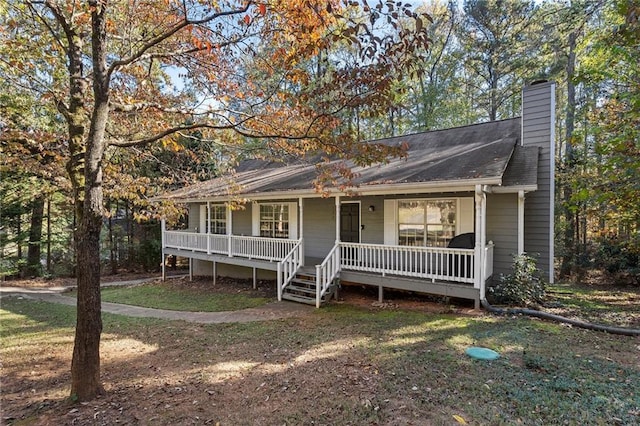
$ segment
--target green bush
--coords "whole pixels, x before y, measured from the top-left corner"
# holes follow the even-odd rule
[[[511,273],[507,275],[501,275],[498,283],[493,287],[489,288],[489,293],[493,303],[515,305],[528,305],[541,303],[545,295],[545,283],[540,272],[537,267],[537,262],[534,257],[526,254],[515,255]]]
[[[604,269],[610,273],[627,272],[631,272],[639,268],[640,264],[640,238],[634,239],[625,239],[614,236],[602,236],[596,242],[596,249],[594,255],[594,266]]]

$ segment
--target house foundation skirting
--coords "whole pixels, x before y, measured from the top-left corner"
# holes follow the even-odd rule
[[[273,271],[277,270],[278,261],[271,261],[238,257],[234,257],[222,255],[210,254],[187,250],[174,249],[170,248],[166,248],[162,251],[165,256],[170,255],[219,263],[233,265],[262,269]]]
[[[473,285],[426,280],[392,276],[384,276],[376,274],[348,271],[344,270],[340,272],[340,281],[343,283],[364,284],[379,287],[381,292],[386,288],[390,289],[410,291],[420,293],[474,300],[475,306],[479,310],[480,304],[480,293],[478,288],[474,288]]]

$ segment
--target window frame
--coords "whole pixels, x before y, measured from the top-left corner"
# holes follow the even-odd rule
[[[297,217],[298,209],[298,204],[294,202],[280,201],[270,201],[268,202],[254,202],[252,205],[252,235],[257,237],[266,238],[291,239],[297,239],[298,231],[298,221]],[[267,206],[272,206],[287,207],[287,217],[286,221],[288,230],[280,232],[286,232],[286,236],[266,236],[263,230],[263,222],[261,213],[261,209]],[[286,222],[283,220],[278,220],[275,216],[271,223],[274,224],[272,228],[273,230],[278,222]],[[277,232],[272,232],[271,235],[277,235]]]
[[[427,203],[439,202],[448,200],[456,202],[455,213],[455,217],[453,221],[453,236],[469,232],[475,232],[475,211],[474,198],[470,196],[451,196],[436,197],[420,196],[408,198],[390,199],[384,199],[384,245],[407,246],[407,241],[402,241],[403,233],[400,229],[401,225],[407,223],[401,222],[400,208],[403,202],[424,202],[424,210],[422,214],[423,219],[417,228],[422,228],[419,232],[423,234],[419,246],[424,247],[442,247],[446,247],[450,238],[445,242],[437,246],[429,245],[430,241],[428,237],[429,227],[427,213]],[[441,223],[429,223],[433,228]],[[408,223],[410,229],[412,224]]]

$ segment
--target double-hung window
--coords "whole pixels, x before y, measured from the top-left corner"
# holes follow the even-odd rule
[[[397,232],[399,245],[414,246],[446,247],[449,241],[455,236],[456,231],[457,199],[439,199],[437,200],[398,200],[398,227]]]
[[[227,209],[225,205],[211,205],[210,207],[209,226],[208,230],[210,234],[226,234],[227,230],[227,226],[226,213]]]
[[[289,203],[280,203],[278,204],[259,204],[259,231],[261,237],[282,238],[289,238],[290,218],[289,213]]]

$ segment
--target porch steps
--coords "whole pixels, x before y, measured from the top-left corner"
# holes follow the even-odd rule
[[[316,284],[315,277],[313,277],[308,274],[303,273],[296,276],[284,290],[282,296],[283,299],[312,305],[316,305]],[[321,304],[323,304],[330,299],[335,291],[336,286],[333,286],[321,299]]]

